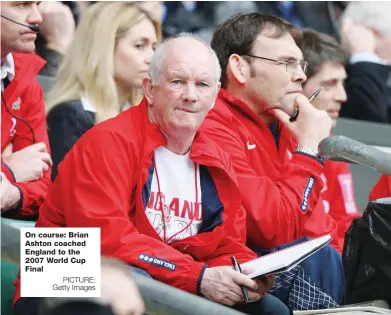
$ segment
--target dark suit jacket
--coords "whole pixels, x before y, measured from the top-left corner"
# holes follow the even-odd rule
[[[376,122],[391,123],[391,67],[389,66],[368,62],[359,62],[352,65],[349,65],[347,69],[348,77],[345,84],[348,100],[342,107],[341,112],[341,117],[351,118],[356,119]]]

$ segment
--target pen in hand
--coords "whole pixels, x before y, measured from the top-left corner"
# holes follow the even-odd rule
[[[233,265],[234,270],[238,271],[238,272],[242,273],[242,271],[239,264],[234,256],[231,256],[231,260]],[[244,297],[245,303],[248,303],[249,301],[247,288],[244,286],[240,286],[241,288],[242,293]]]
[[[316,93],[312,94],[308,100],[310,102],[311,102],[318,96],[322,89],[322,87],[320,88],[316,91],[314,92]],[[290,122],[293,122],[297,120],[299,114],[299,110],[295,111],[289,119]]]

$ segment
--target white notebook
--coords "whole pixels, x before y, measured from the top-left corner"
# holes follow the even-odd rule
[[[332,239],[330,235],[324,235],[326,236],[319,237],[312,240],[301,243],[260,257],[254,260],[241,264],[241,268],[252,271],[248,276],[251,278],[255,278],[260,276],[264,276],[272,274],[276,274],[291,270],[295,266],[328,244]]]

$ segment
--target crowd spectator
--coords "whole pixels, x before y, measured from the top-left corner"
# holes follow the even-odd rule
[[[212,47],[216,52],[222,68],[222,87],[214,107],[207,117],[202,127],[208,136],[230,154],[236,174],[243,199],[243,205],[247,213],[248,245],[255,250],[268,249],[288,243],[297,242],[306,237],[316,237],[328,234],[332,235],[335,248],[342,251],[342,243],[338,237],[335,221],[325,213],[321,193],[324,186],[321,175],[324,171],[324,163],[317,151],[319,142],[330,134],[331,121],[326,112],[314,108],[302,94],[302,85],[306,79],[305,73],[307,65],[291,34],[295,31],[293,25],[279,18],[259,13],[249,13],[236,15],[217,28],[212,41]],[[294,309],[305,307],[313,309],[335,306],[342,301],[343,274],[340,254],[329,245],[315,255],[304,261],[297,282],[291,273],[281,285],[282,289],[280,297]],[[299,106],[300,113],[297,121],[291,123],[288,118],[295,110],[295,106]],[[305,293],[316,288],[315,293],[320,298],[314,298]],[[319,267],[325,260],[328,265],[327,271]],[[292,285],[302,286],[292,290]]]
[[[308,99],[318,88],[322,88],[321,93],[312,101],[312,105],[316,108],[327,112],[332,121],[332,128],[336,126],[342,104],[347,100],[344,84],[346,76],[345,66],[347,62],[347,56],[343,49],[333,37],[308,29],[301,31],[299,36],[296,37],[296,43],[302,52],[304,58],[309,64],[307,72],[307,79],[303,85],[303,93]],[[324,186],[321,194],[323,201],[324,211],[334,218],[338,228],[338,236],[342,243],[344,242],[345,234],[353,219],[360,216],[355,202],[354,193],[353,180],[348,163],[338,162],[327,160],[325,162],[324,171],[321,175]]]
[[[361,120],[385,123],[391,123],[391,26],[390,22],[391,14],[391,2],[388,1],[375,3],[367,1],[358,2],[352,1],[347,7],[342,18],[341,39],[341,43],[344,48],[350,55],[350,60],[347,69],[348,77],[346,83],[347,101],[342,108],[341,113],[341,117],[351,118]]]
[[[211,35],[215,26],[214,15],[214,7],[216,6],[216,2],[212,1],[165,1],[164,6],[165,10],[163,28],[163,33],[164,37],[171,36],[181,32],[190,32],[195,33],[207,41],[210,41]]]
[[[231,258],[234,254],[240,263],[253,259],[257,255],[245,246],[245,214],[241,204],[240,194],[230,160],[223,150],[197,130],[213,105],[220,86],[219,82],[221,70],[215,54],[212,49],[198,39],[187,35],[166,42],[157,49],[150,65],[149,76],[143,80],[143,89],[146,97],[139,106],[135,106],[97,125],[85,134],[74,146],[61,164],[58,177],[41,209],[36,227],[63,227],[93,226],[101,228],[101,255],[117,258],[158,280],[188,292],[228,305],[233,305],[247,314],[291,314],[285,305],[277,299],[264,293],[273,285],[274,278],[270,276],[253,280],[231,268]],[[17,314],[31,314],[27,307],[28,303],[20,302],[24,309],[18,309],[19,301],[30,298],[19,298],[20,283],[18,279],[15,298]],[[254,303],[240,304],[244,299],[239,285],[244,285],[249,288],[249,298]],[[157,258],[167,264],[161,265],[148,258]]]
[[[21,3],[16,1],[1,2],[1,133],[1,212],[3,216],[21,219],[37,219],[38,209],[45,199],[48,188],[51,182],[50,177],[52,164],[46,128],[46,120],[42,89],[36,79],[37,74],[44,64],[43,60],[34,54],[35,47],[36,31],[29,28],[41,24],[42,18],[38,10],[38,2],[34,1]]]
[[[88,130],[96,124],[117,115],[120,111],[138,103],[142,96],[141,86],[142,80],[147,74],[148,69],[156,44],[160,37],[160,24],[153,21],[149,15],[133,2],[99,2],[90,6],[83,15],[77,29],[74,41],[71,46],[60,67],[55,84],[47,96],[47,124],[54,165],[52,177],[54,181],[57,174],[58,165],[77,140]]]

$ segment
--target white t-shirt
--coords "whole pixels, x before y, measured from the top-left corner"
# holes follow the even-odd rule
[[[178,155],[170,151],[164,147],[160,147],[155,150],[155,164],[158,175],[163,204],[167,206],[164,212],[166,231],[166,241],[170,243],[176,240],[180,240],[198,233],[202,220],[202,209],[199,167],[197,164],[197,189],[195,186],[195,167],[194,163],[190,158],[190,153],[183,155]],[[155,229],[161,238],[164,240],[164,233],[161,206],[156,172],[154,171],[152,179],[150,196],[146,209],[146,214],[151,224]],[[191,221],[194,215],[192,224],[182,231]],[[196,188],[198,194],[196,207]],[[181,231],[179,234],[175,234]]]

